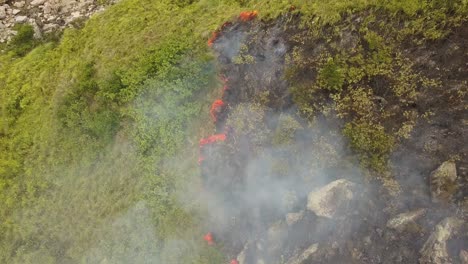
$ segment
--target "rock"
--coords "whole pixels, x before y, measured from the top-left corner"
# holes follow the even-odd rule
[[[30,19],[29,23],[33,26],[34,34],[34,38],[38,39],[42,38],[42,33],[40,28],[37,24],[33,19]]]
[[[57,19],[57,17],[55,16],[46,16],[46,20],[49,21],[53,21]]]
[[[238,254],[237,258],[236,258],[239,264],[247,264],[246,261],[247,255],[246,257],[247,253],[246,253],[250,245],[249,241],[248,243],[245,244],[243,250]]]
[[[244,246],[243,250],[239,253],[236,259],[238,262],[238,264],[263,264],[265,263],[263,259],[260,255],[258,251],[260,250],[261,252],[261,246],[259,249],[258,241],[256,246],[255,248],[255,243],[251,242],[247,242]]]
[[[34,0],[29,4],[32,6],[37,6],[41,5],[45,3],[45,0]]]
[[[13,9],[12,12],[13,15],[16,15],[22,11],[18,9]]]
[[[27,21],[28,17],[26,16],[16,16],[15,18],[15,22],[18,23],[22,23],[26,21]]]
[[[72,19],[75,19],[81,17],[81,13],[78,11],[74,12],[71,13]]]
[[[16,8],[20,8],[24,7],[25,3],[25,1],[20,1],[16,2],[13,4]]]
[[[399,214],[387,222],[387,227],[399,231],[404,231],[408,224],[413,223],[422,216],[426,213],[426,209],[418,209],[416,210]]]
[[[7,15],[6,8],[7,7],[1,6],[0,7],[0,19],[5,19]]]
[[[281,249],[283,245],[284,239],[288,232],[287,227],[283,221],[279,221],[270,226],[270,227],[267,232],[266,238],[267,246],[267,250],[272,254],[275,252],[279,252]]]
[[[305,250],[300,254],[292,257],[285,263],[288,264],[305,264],[305,261],[312,257],[312,255],[318,251],[318,243],[315,243]]]
[[[50,32],[58,28],[59,26],[56,24],[48,23],[50,24],[44,24],[42,28],[44,32]]]
[[[45,3],[45,4],[42,8],[42,12],[43,10],[44,14],[48,15],[48,14],[52,13],[52,11],[53,9],[51,4],[47,3]]]
[[[344,179],[340,179],[330,183],[323,187],[318,190],[309,193],[308,198],[307,208],[313,212],[317,215],[329,218],[333,218],[342,212],[350,203],[354,196],[353,191],[356,186],[356,184]]]
[[[369,236],[365,236],[367,237],[364,237],[363,241],[366,246],[370,245],[372,242],[371,237]]]
[[[303,219],[304,215],[304,211],[299,211],[301,212],[293,213],[288,213],[286,216],[286,222],[288,226],[290,226],[294,224]]]
[[[433,202],[442,201],[451,201],[455,192],[457,188],[456,183],[457,174],[455,162],[451,161],[446,161],[439,166],[436,170],[431,173],[430,178],[430,184],[431,194]]]
[[[428,239],[425,243],[420,251],[421,257],[419,260],[420,264],[444,264],[451,263],[451,260],[448,254],[447,247],[447,242],[455,231],[461,227],[464,221],[459,219],[455,217],[447,217],[436,226],[434,232],[430,235]]]
[[[459,255],[461,263],[462,264],[468,264],[468,251],[466,250],[461,250]]]

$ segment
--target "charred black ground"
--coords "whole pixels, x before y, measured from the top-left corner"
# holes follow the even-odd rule
[[[443,30],[444,37],[433,40],[405,33],[404,15],[392,16],[383,12],[364,12],[346,16],[333,27],[300,26],[300,15],[285,15],[274,21],[240,21],[224,26],[212,46],[218,60],[219,74],[225,78],[226,87],[222,99],[226,105],[216,124],[217,133],[227,132],[227,141],[210,147],[208,157],[201,167],[205,186],[226,212],[222,217],[213,216],[208,224],[226,255],[245,263],[415,263],[441,263],[436,259],[428,262],[421,250],[437,224],[447,217],[457,217],[466,221],[467,205],[467,154],[466,99],[468,75],[468,23],[464,21]],[[309,192],[339,179],[346,179],[356,184],[353,198],[340,210],[340,217],[326,218],[306,209]],[[449,199],[435,202],[432,196],[430,174],[445,161],[455,161],[458,177]],[[467,244],[467,230],[464,226],[449,239],[447,249],[452,263],[462,263],[460,252]],[[418,218],[399,230],[389,227],[389,220],[399,214],[424,209],[424,216]],[[291,193],[294,200],[286,206],[283,200]],[[336,200],[346,199],[337,194]]]

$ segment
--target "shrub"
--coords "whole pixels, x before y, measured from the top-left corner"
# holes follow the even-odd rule
[[[322,69],[319,70],[318,81],[320,86],[330,91],[334,92],[338,92],[342,89],[344,82],[344,78],[343,71],[338,63],[332,58],[328,58]]]
[[[293,116],[285,114],[281,114],[279,118],[277,126],[273,136],[273,144],[278,145],[290,144],[290,143],[294,142],[295,132],[303,127],[301,125]]]
[[[385,171],[387,167],[388,157],[394,146],[394,141],[393,137],[385,133],[384,127],[379,124],[376,124],[363,121],[354,121],[346,124],[343,130],[343,134],[349,138],[351,147],[356,151],[360,158],[361,164],[365,167],[369,167],[374,169],[379,172]]]
[[[12,51],[15,55],[20,57],[25,55],[35,47],[39,43],[34,38],[34,30],[32,26],[28,24],[17,24],[14,28],[18,32],[12,39],[9,44],[8,49]]]

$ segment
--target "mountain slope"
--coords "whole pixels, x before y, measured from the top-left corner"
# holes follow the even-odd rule
[[[244,154],[254,159],[274,144],[281,145],[282,156],[293,155],[279,162],[277,175],[289,175],[302,173],[289,160],[310,155],[309,173],[318,165],[328,181],[356,167],[360,171],[353,178],[379,194],[390,200],[387,215],[420,206],[437,208],[428,202],[429,182],[424,177],[444,161],[453,159],[457,165],[459,190],[450,204],[459,210],[466,194],[464,105],[466,94],[466,19],[468,12],[466,1],[332,1],[324,2],[294,1],[275,3],[268,1],[140,1],[125,0],[87,21],[82,29],[67,29],[58,42],[33,43],[34,48],[24,56],[14,51],[18,46],[31,44],[29,39],[20,40],[0,54],[1,118],[0,145],[0,233],[0,260],[6,263],[155,263],[219,263],[238,254],[246,239],[229,239],[230,230],[221,227],[204,195],[209,194],[197,163],[199,151],[196,141],[217,131],[210,119],[209,108],[223,84],[218,75],[224,73],[228,85],[243,92],[230,102],[232,109],[226,122],[237,131],[242,130],[253,148]],[[241,31],[247,39],[223,38],[224,30],[210,49],[205,42],[226,21],[246,26]],[[271,29],[284,41],[283,62],[260,61],[269,57],[267,42],[273,36],[262,33]],[[226,246],[207,247],[200,237],[210,226],[229,235],[220,239]],[[244,23],[237,18],[241,11],[258,10],[258,17]],[[270,67],[279,67],[274,80],[257,76]],[[443,214],[438,208],[425,226],[431,229]],[[310,137],[314,122],[324,119],[318,136]],[[410,195],[414,186],[422,186],[423,198]],[[283,213],[272,208],[266,225]],[[224,61],[222,51],[226,46],[234,53]],[[251,240],[262,236],[259,228],[253,228]],[[300,141],[290,135],[297,130],[304,130]],[[322,155],[311,155],[309,149],[318,147]],[[415,248],[408,256],[416,260],[419,254]],[[263,124],[269,115],[275,117],[271,124]],[[292,244],[288,254],[302,247]],[[338,171],[332,166],[349,164]],[[304,186],[303,195],[312,190]],[[263,209],[264,200],[255,205]],[[266,201],[272,196],[266,191]]]

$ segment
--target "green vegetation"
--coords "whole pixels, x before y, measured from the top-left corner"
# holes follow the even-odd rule
[[[34,38],[34,30],[32,26],[28,24],[18,24],[13,28],[18,32],[12,39],[7,47],[17,56],[24,56],[35,47],[38,42]]]
[[[411,63],[393,49],[401,41],[410,39],[416,43],[444,37],[451,27],[465,19],[468,9],[466,1],[372,1],[364,0],[342,1],[218,1],[206,0],[152,1],[123,0],[87,21],[81,29],[67,29],[59,41],[45,43],[34,40],[32,27],[20,26],[17,35],[0,56],[0,220],[0,263],[154,263],[157,259],[164,263],[221,263],[223,258],[215,248],[206,247],[200,240],[202,217],[196,204],[181,206],[179,195],[185,191],[186,183],[196,181],[198,175],[196,142],[204,132],[210,99],[204,96],[217,87],[216,73],[206,41],[211,31],[243,10],[257,9],[264,18],[274,18],[294,5],[303,13],[303,21],[311,30],[300,41],[315,41],[322,26],[339,28],[324,35],[331,40],[339,37],[342,28],[354,26],[348,13],[368,10],[372,11],[359,29],[367,43],[344,49],[336,45],[316,58],[301,50],[291,60],[297,67],[289,74],[294,80],[296,100],[303,113],[309,117],[326,110],[332,93],[338,114],[347,121],[343,131],[365,164],[381,170],[385,168],[386,159],[396,140],[395,133],[406,135],[414,117],[403,106],[401,112],[379,107],[372,96],[386,91],[359,89],[378,79],[391,82],[395,100],[391,105],[408,105],[417,94],[417,90],[437,84],[412,70]],[[383,10],[393,19],[407,19],[406,28],[392,30],[389,25],[375,25],[370,18]],[[284,117],[285,128],[278,131],[277,144],[287,143],[287,132],[297,128],[297,123]],[[305,81],[300,72],[319,68],[317,79]],[[388,123],[396,116],[401,119],[399,124]],[[249,64],[250,58],[244,57],[241,62]],[[144,216],[139,220],[134,218],[135,213]]]
[[[324,89],[332,91],[337,91],[337,92],[341,91],[342,87],[344,83],[344,77],[341,69],[339,65],[335,62],[333,58],[328,58],[327,62],[323,66],[318,73],[318,84]]]
[[[367,167],[371,167],[381,172],[385,171],[386,167],[386,163],[388,159],[388,155],[392,149],[394,144],[393,138],[385,133],[383,126],[370,123],[362,123],[352,122],[346,124],[342,133],[349,138],[351,146],[359,153],[362,164]]]
[[[287,77],[293,85],[292,90],[295,100],[303,116],[312,120],[318,115],[335,115],[346,122],[342,132],[349,140],[350,146],[360,158],[362,166],[373,170],[387,178],[388,156],[400,139],[408,138],[418,116],[411,107],[421,92],[440,85],[438,80],[426,77],[413,68],[413,62],[402,54],[402,45],[421,45],[446,36],[453,27],[457,27],[464,19],[462,14],[466,14],[466,4],[459,1],[424,3],[416,1],[407,1],[403,3],[372,4],[358,16],[351,14],[343,14],[343,20],[334,22],[332,26],[310,25],[307,33],[300,33],[293,37],[298,46],[288,58],[289,68]],[[396,6],[405,12],[394,13]],[[400,29],[398,24],[405,22],[405,27]],[[457,11],[453,10],[454,5],[461,8]]]

